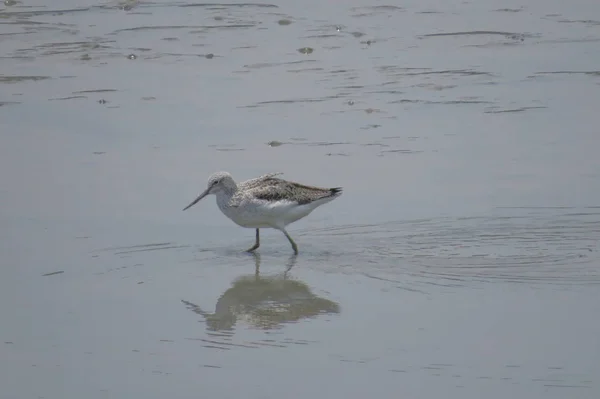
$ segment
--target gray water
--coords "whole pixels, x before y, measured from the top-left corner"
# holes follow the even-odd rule
[[[197,3],[186,1],[8,1],[0,9],[0,398],[400,398],[597,398],[600,394],[600,184],[600,112],[600,3],[594,0],[441,2],[277,1],[266,3]],[[296,258],[282,233],[264,230],[257,255],[242,252],[254,242],[254,230],[239,228],[221,214],[211,197],[185,212],[180,211],[204,188],[209,174],[226,169],[239,181],[270,172],[284,172],[284,178],[325,187],[344,186],[344,195],[288,228],[301,250]]]

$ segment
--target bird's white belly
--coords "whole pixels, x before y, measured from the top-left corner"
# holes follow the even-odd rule
[[[306,216],[315,208],[312,204],[300,205],[296,203],[285,201],[280,201],[276,202],[262,202],[258,203],[250,202],[246,202],[237,207],[220,206],[223,213],[234,222],[242,227],[253,228],[281,228]]]

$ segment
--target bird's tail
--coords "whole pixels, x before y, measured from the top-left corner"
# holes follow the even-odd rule
[[[330,195],[335,197],[341,195],[343,191],[343,188],[341,187],[336,187],[334,188],[330,188]]]

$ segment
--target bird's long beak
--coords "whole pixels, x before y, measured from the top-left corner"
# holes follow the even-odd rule
[[[184,211],[191,207],[197,203],[203,198],[207,195],[209,194],[209,189],[207,189],[201,194],[192,202],[182,210]]]

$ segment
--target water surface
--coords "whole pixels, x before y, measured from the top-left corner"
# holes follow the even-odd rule
[[[22,1],[0,5],[0,282],[0,383],[3,398],[128,397],[303,398],[307,397],[456,398],[596,398],[599,394],[600,195],[597,127],[600,98],[600,5],[595,2],[406,2],[325,2],[207,3],[188,1]],[[289,228],[301,251],[295,258],[281,232],[263,231],[258,255],[242,253],[254,241],[254,232],[232,225],[209,198],[184,213],[180,210],[204,188],[210,172],[227,169],[238,181],[279,170],[289,179],[321,186],[344,186],[344,195]]]

